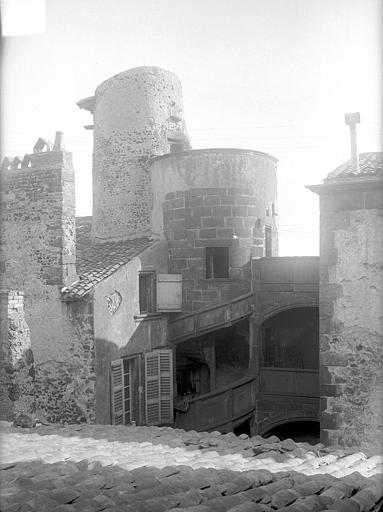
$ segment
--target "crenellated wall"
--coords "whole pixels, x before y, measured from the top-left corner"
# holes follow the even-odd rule
[[[71,312],[68,305],[61,300],[61,288],[77,279],[75,267],[75,216],[74,173],[71,153],[64,150],[61,132],[57,132],[54,145],[43,139],[38,140],[32,153],[23,158],[5,159],[2,168],[1,215],[2,237],[2,248],[1,279],[4,290],[20,290],[24,295],[25,322],[29,326],[31,350],[34,361],[36,400],[36,414],[41,420],[74,422],[91,418],[91,406],[94,383],[92,329],[91,314],[80,312],[77,305]]]

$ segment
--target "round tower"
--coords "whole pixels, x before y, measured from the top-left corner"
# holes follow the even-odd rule
[[[277,188],[276,175],[277,160],[269,154],[250,150],[228,148],[195,150],[160,156],[152,159],[150,164],[152,184],[155,194],[153,198],[152,223],[153,233],[169,240],[169,271],[183,274],[183,311],[194,311],[250,292],[250,261],[252,257],[278,256]]]
[[[120,240],[150,235],[151,187],[151,180],[147,162],[150,157],[185,149],[188,145],[183,113],[181,82],[173,73],[156,67],[138,67],[118,74],[107,80],[97,87],[94,97],[79,102],[79,106],[90,110],[94,116],[93,189],[93,218],[92,233],[94,241]]]

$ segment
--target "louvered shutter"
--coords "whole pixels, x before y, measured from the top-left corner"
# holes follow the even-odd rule
[[[111,363],[111,402],[112,424],[123,424],[124,403],[123,396],[123,360],[119,359]]]
[[[182,274],[157,274],[157,312],[182,312]]]
[[[147,425],[156,425],[166,423],[173,423],[173,369],[172,350],[158,350],[153,352],[145,354],[145,387],[146,409],[146,421]]]

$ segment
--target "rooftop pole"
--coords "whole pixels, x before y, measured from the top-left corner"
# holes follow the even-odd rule
[[[356,128],[356,124],[360,123],[360,112],[356,112],[352,113],[345,114],[345,123],[349,126],[350,130],[351,157],[352,168],[354,173],[359,174],[359,159],[357,147]]]

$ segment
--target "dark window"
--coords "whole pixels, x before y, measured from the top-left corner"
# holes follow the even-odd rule
[[[155,272],[139,272],[139,299],[140,313],[144,314],[147,313],[155,312],[156,298],[156,287]]]
[[[272,231],[271,227],[266,226],[265,229],[265,256],[268,257],[272,257]]]
[[[206,250],[206,279],[221,278],[229,278],[229,247],[207,247]]]

